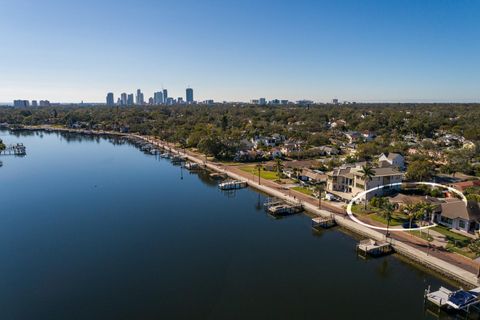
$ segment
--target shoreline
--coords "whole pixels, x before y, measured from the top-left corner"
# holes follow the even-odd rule
[[[153,137],[130,133],[125,133],[106,131],[101,131],[78,129],[72,129],[61,127],[56,127],[45,125],[33,126],[5,127],[5,129],[12,130],[40,131],[55,132],[66,132],[80,134],[125,137],[131,139],[138,139],[180,155],[213,171],[222,173],[233,179],[245,181],[252,188],[287,202],[302,204],[305,210],[317,216],[329,217],[334,213],[336,223],[340,226],[357,235],[373,239],[379,241],[385,241],[385,235],[379,232],[364,226],[360,225],[343,215],[337,213],[321,209],[316,206],[298,199],[273,188],[265,185],[260,184],[254,180],[246,178],[228,169],[226,166],[209,161],[199,155],[192,152],[180,150],[170,143],[157,139]],[[399,240],[390,238],[389,240],[396,253],[446,277],[454,280],[462,284],[474,287],[479,287],[479,281],[477,275],[418,249]]]

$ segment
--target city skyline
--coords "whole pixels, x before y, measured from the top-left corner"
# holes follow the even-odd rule
[[[15,99],[44,100],[63,102],[104,102],[106,92],[130,92],[131,88],[140,87],[150,94],[167,84],[174,97],[180,96],[190,84],[198,90],[197,100],[213,99],[217,101],[249,101],[257,97],[328,102],[334,99],[363,102],[479,102],[480,96],[478,89],[480,62],[476,56],[480,48],[478,41],[480,30],[476,12],[480,9],[480,3],[469,1],[341,1],[300,1],[293,3],[270,1],[215,2],[127,0],[120,3],[113,1],[47,1],[20,0],[3,2],[0,14],[0,40],[5,49],[0,52],[1,70],[6,77],[0,78],[0,102],[10,102]],[[120,24],[107,20],[133,15]],[[158,11],[169,13],[158,19]]]

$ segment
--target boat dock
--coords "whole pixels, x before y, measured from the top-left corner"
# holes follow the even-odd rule
[[[302,204],[290,204],[280,200],[274,199],[268,199],[264,204],[265,210],[269,213],[275,216],[288,215],[299,213],[303,211],[304,210]]]
[[[471,308],[478,309],[478,305],[480,304],[479,295],[480,291],[480,287],[478,288],[467,291],[462,289],[455,291],[450,290],[444,287],[441,287],[436,291],[431,292],[429,286],[424,295],[424,300],[429,302],[436,306],[440,309],[446,309],[469,312]]]
[[[314,229],[325,228],[330,228],[336,225],[334,214],[333,214],[329,217],[321,217],[313,218],[312,221],[312,226]]]
[[[363,253],[364,255],[379,256],[387,254],[393,252],[393,249],[390,243],[386,242],[382,242],[371,239],[366,239],[360,241],[356,248],[357,248],[357,252]]]
[[[21,143],[17,143],[17,144],[8,146],[3,150],[0,151],[0,155],[6,155],[25,156],[26,154],[26,147]]]
[[[198,163],[192,162],[186,162],[184,166],[186,169],[191,171],[200,169],[200,165]]]
[[[227,181],[219,184],[218,187],[222,190],[233,190],[245,188],[248,186],[247,182],[239,180],[234,180],[230,181]]]

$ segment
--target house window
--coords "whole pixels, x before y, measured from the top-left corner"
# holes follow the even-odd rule
[[[465,221],[463,220],[459,220],[459,227],[463,229],[465,228]]]
[[[441,222],[444,223],[451,225],[453,221],[452,219],[445,217],[442,216],[441,218]]]

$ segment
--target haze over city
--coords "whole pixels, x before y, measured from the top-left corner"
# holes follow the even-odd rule
[[[106,92],[131,93],[140,88],[149,96],[166,86],[173,97],[184,96],[187,86],[195,88],[195,100],[236,101],[249,101],[257,98],[298,100],[303,99],[325,102],[335,98],[351,101],[388,101],[399,102],[457,101],[462,102],[479,101],[480,63],[478,58],[480,31],[478,20],[479,2],[467,1],[249,1],[94,1],[17,0],[0,2],[0,36],[2,48],[0,52],[0,102],[10,102],[16,99],[40,100],[45,99],[58,102],[104,102]]]

